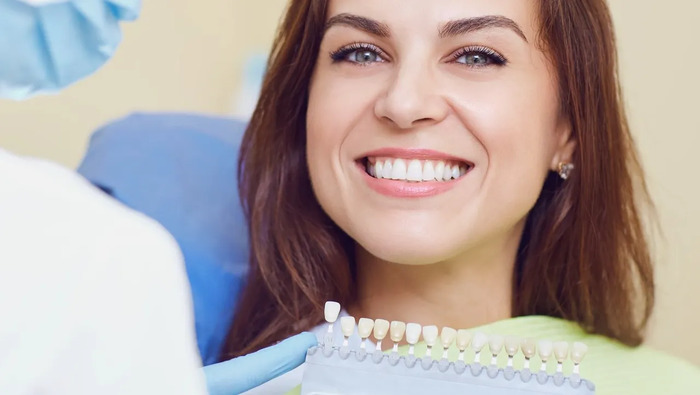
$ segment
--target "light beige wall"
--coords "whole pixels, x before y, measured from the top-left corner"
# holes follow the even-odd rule
[[[105,122],[134,110],[175,110],[223,114],[229,111],[246,55],[253,51],[266,52],[285,0],[209,0],[202,2],[183,0],[145,0],[142,19],[126,26],[124,42],[114,59],[94,76],[68,89],[59,96],[42,98],[22,103],[0,102],[0,145],[13,151],[49,158],[71,166],[78,164],[91,131]],[[623,79],[630,117],[661,217],[666,239],[658,241],[659,262],[658,269],[659,296],[653,328],[649,343],[700,364],[700,337],[695,335],[700,327],[700,206],[700,178],[697,174],[695,153],[700,145],[700,74],[694,69],[700,62],[697,44],[700,28],[694,17],[700,13],[700,3],[688,0],[610,0],[619,36]]]

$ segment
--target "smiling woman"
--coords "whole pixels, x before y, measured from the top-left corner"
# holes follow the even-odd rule
[[[323,302],[338,299],[352,315],[461,328],[484,326],[535,337],[548,335],[589,341],[596,368],[590,374],[600,394],[651,393],[670,389],[667,383],[655,388],[649,377],[667,372],[684,377],[674,381],[676,392],[688,392],[700,377],[695,369],[639,346],[654,302],[652,266],[640,216],[650,206],[644,179],[622,107],[616,73],[616,51],[609,13],[604,0],[469,0],[329,0],[300,0],[292,2],[275,44],[259,102],[241,150],[240,188],[249,220],[252,270],[231,331],[226,357],[248,353],[323,322]]]

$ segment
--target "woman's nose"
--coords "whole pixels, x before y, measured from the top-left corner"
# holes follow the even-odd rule
[[[397,68],[394,76],[387,83],[387,88],[377,99],[374,110],[377,117],[385,122],[389,122],[401,129],[408,129],[423,124],[439,123],[446,117],[449,111],[448,104],[440,93],[440,89],[431,77],[430,72],[427,68],[415,67]]]

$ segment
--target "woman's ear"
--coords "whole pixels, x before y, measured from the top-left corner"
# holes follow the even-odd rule
[[[573,155],[577,147],[577,142],[573,134],[570,122],[568,121],[563,121],[557,132],[557,146],[553,156],[550,168],[554,171],[558,171],[560,162],[571,163],[572,161]]]

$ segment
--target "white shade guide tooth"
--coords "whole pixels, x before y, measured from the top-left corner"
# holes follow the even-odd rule
[[[547,362],[550,358],[552,354],[553,350],[553,343],[547,339],[539,341],[537,346],[538,350],[538,354],[542,362],[541,371],[546,371],[547,367]]]
[[[574,342],[572,347],[571,354],[571,358],[573,362],[577,365],[581,363],[588,351],[588,347],[586,344],[579,342]]]
[[[426,357],[432,357],[432,349],[437,342],[438,334],[438,330],[437,326],[433,325],[425,326],[422,328],[423,339],[427,346]]]
[[[414,355],[415,347],[416,343],[419,341],[421,333],[421,325],[416,323],[408,323],[406,326],[406,341],[410,344],[408,354],[410,355]]]
[[[463,329],[461,329],[457,331],[456,339],[456,343],[458,348],[461,352],[465,351],[469,346],[470,342],[471,344],[472,335],[470,331]]]
[[[569,344],[566,342],[561,341],[559,342],[554,342],[553,346],[555,357],[558,363],[563,363],[568,357],[569,348]]]
[[[340,317],[341,329],[342,333],[344,337],[348,338],[349,337],[354,333],[355,325],[355,318],[351,316]]]
[[[389,330],[390,325],[389,321],[382,319],[377,319],[374,323],[373,335],[377,341],[376,350],[381,351],[383,346],[381,345],[382,341],[386,336]]]
[[[406,341],[411,345],[417,344],[420,338],[422,328],[420,324],[414,323],[408,323],[406,326]]]
[[[574,342],[572,347],[571,354],[571,358],[574,364],[573,374],[578,375],[580,374],[580,364],[588,351],[588,347],[586,344],[579,342]]]
[[[536,340],[531,338],[527,338],[522,340],[521,347],[522,352],[526,359],[529,359],[535,356],[537,348],[536,345]]]
[[[438,336],[438,330],[437,326],[433,325],[429,325],[431,326],[424,326],[422,332],[425,343],[430,347],[434,346],[436,344]]]
[[[489,338],[489,343],[488,341],[490,351],[492,355],[497,356],[502,350],[504,345],[504,341],[505,341],[504,337],[499,335],[491,335]]]
[[[457,332],[456,330],[450,327],[443,327],[440,336],[443,348],[448,349],[452,344],[455,340]]]
[[[398,343],[403,339],[406,328],[406,324],[401,321],[392,321],[390,325],[390,337],[393,342]]]
[[[374,327],[374,322],[372,319],[366,318],[360,318],[359,322],[358,323],[358,333],[361,338],[361,339],[365,339],[369,337],[372,333],[372,331]]]
[[[340,313],[341,307],[339,303],[334,301],[328,301],[325,303],[324,314],[325,320],[329,323],[333,323],[337,321],[339,313]]]
[[[448,351],[451,346],[454,342],[456,337],[457,331],[450,327],[443,327],[440,335],[441,341],[443,348],[443,353],[442,358],[447,360],[448,356]]]
[[[481,332],[476,332],[473,337],[472,342],[472,348],[475,352],[474,363],[480,363],[480,354],[482,350],[486,345],[489,339],[488,336]]]
[[[520,338],[513,336],[506,336],[505,339],[505,349],[507,353],[507,355],[511,358],[518,352],[521,342]]]
[[[403,339],[406,328],[406,324],[401,321],[392,321],[390,325],[390,339],[394,342],[392,352],[398,352],[398,343]]]
[[[488,336],[481,332],[476,332],[472,340],[472,348],[473,348],[475,352],[480,352],[483,348],[488,342]]]

